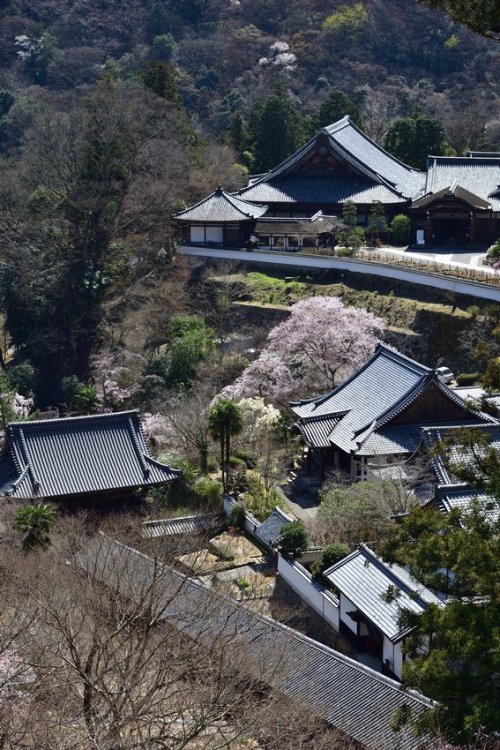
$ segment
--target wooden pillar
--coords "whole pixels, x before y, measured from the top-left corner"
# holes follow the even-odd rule
[[[469,244],[474,244],[475,240],[475,216],[473,212],[472,211],[470,215],[469,236]]]

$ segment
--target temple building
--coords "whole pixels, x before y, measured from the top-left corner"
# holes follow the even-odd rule
[[[373,356],[349,378],[331,392],[319,397],[292,403],[291,408],[296,418],[295,424],[308,448],[309,471],[323,477],[328,470],[343,470],[355,480],[392,476],[395,466],[407,463],[418,450],[422,442],[424,429],[435,426],[457,427],[461,426],[498,425],[497,419],[472,409],[446,385],[441,381],[437,372],[405,356],[383,344],[379,344]]]
[[[357,224],[368,228],[370,210],[374,204],[383,204],[388,224],[396,214],[403,213],[411,218],[411,243],[423,247],[446,244],[461,246],[492,243],[500,234],[500,153],[469,152],[465,157],[429,157],[427,172],[422,172],[401,162],[373,141],[346,116],[337,122],[323,129],[295,153],[267,173],[251,177],[247,186],[230,195],[220,188],[197,204],[175,214],[174,218],[183,229],[185,244],[237,248],[297,249],[332,244],[336,226],[342,217],[342,206],[349,200],[357,205]]]
[[[138,489],[169,484],[180,476],[179,472],[155,460],[149,453],[137,410],[119,413],[8,423],[6,430],[6,437],[0,457],[0,496],[26,501],[52,500],[57,502],[120,501],[130,499]]]

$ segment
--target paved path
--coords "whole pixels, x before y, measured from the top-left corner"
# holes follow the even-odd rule
[[[276,488],[295,517],[304,522],[312,521],[316,518],[318,507],[318,498],[313,498],[306,492],[301,492],[298,490],[292,489],[291,485],[287,485]]]
[[[496,272],[490,266],[482,265],[482,261],[486,256],[486,251],[475,251],[468,249],[461,250],[457,248],[434,248],[426,250],[422,249],[401,249],[385,246],[376,250],[377,253],[381,253],[387,256],[392,255],[430,262],[434,262],[441,265],[448,265],[452,267],[477,269],[488,274],[493,274]]]

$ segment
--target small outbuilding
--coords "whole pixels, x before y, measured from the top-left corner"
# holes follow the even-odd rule
[[[404,611],[419,615],[431,604],[442,606],[441,599],[415,579],[402,566],[387,564],[365,545],[361,544],[357,550],[325,571],[324,575],[339,593],[340,609],[340,633],[362,653],[369,653],[376,659],[381,659],[383,672],[400,680],[405,657],[404,643],[411,630],[404,622]]]

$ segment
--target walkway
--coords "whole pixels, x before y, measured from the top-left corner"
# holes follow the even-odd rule
[[[383,246],[376,251],[377,253],[384,254],[388,257],[393,256],[401,258],[409,258],[418,261],[422,261],[430,264],[434,263],[452,268],[475,270],[494,276],[496,272],[491,266],[481,264],[487,253],[483,250],[476,250],[469,248],[460,249],[448,247],[423,249],[408,249]]]

